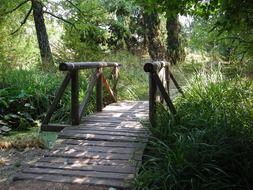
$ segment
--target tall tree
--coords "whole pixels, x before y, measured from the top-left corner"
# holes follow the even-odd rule
[[[148,41],[148,51],[150,56],[152,60],[165,60],[165,49],[160,39],[160,21],[158,12],[154,11],[150,13],[148,12],[144,13],[144,18],[146,29],[146,33]]]
[[[182,44],[182,40],[180,35],[181,31],[181,26],[178,19],[178,16],[169,16],[166,21],[167,39],[167,54],[169,59],[171,63],[175,65],[179,62],[183,61],[185,59],[185,55],[184,48]]]
[[[53,65],[53,58],[49,43],[48,36],[45,24],[43,6],[44,8],[44,6],[41,0],[24,0],[19,2],[18,4],[11,2],[12,4],[12,8],[10,8],[10,10],[4,12],[2,15],[7,15],[12,13],[23,7],[27,4],[30,3],[29,9],[27,10],[25,15],[20,25],[12,34],[17,33],[26,23],[32,13],[33,13],[34,22],[37,35],[37,39],[39,46],[42,64],[45,66]]]
[[[41,58],[43,65],[52,65],[53,63],[53,59],[51,49],[49,43],[48,36],[45,24],[43,13],[43,5],[41,1],[39,0],[31,0],[34,20],[36,31]]]

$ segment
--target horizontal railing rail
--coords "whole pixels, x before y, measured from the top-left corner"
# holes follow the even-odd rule
[[[96,111],[100,112],[103,108],[103,85],[114,102],[117,102],[117,93],[116,89],[119,76],[119,68],[120,64],[115,62],[66,62],[59,65],[59,70],[63,71],[67,71],[66,75],[56,94],[54,99],[42,123],[41,130],[46,131],[59,131],[68,125],[61,125],[49,124],[51,118],[53,114],[69,83],[71,82],[71,125],[79,125],[85,109],[87,108],[89,100],[92,94],[94,88],[96,85]],[[91,75],[85,96],[84,95],[83,100],[80,105],[79,98],[79,81],[80,83],[79,71],[85,69],[93,69],[96,68],[96,71]],[[112,77],[114,81],[113,88],[111,88],[108,81],[103,73],[103,67],[113,67],[112,73]]]
[[[183,90],[180,87],[172,73],[170,71],[170,64],[169,62],[161,61],[156,61],[154,62],[150,62],[145,64],[144,67],[144,71],[149,73],[149,119],[152,125],[153,124],[154,124],[155,117],[156,107],[157,102],[163,103],[165,101],[170,111],[175,116],[177,112],[175,107],[170,97],[170,79],[181,94],[183,94]]]

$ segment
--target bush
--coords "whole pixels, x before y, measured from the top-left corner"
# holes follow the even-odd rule
[[[7,129],[9,128],[17,130],[22,130],[27,129],[33,126],[37,123],[39,123],[34,121],[43,119],[51,104],[54,98],[55,94],[61,83],[63,79],[63,74],[59,72],[53,73],[47,73],[42,71],[34,70],[26,71],[28,70],[11,70],[13,71],[8,71],[8,75],[3,75],[3,83],[0,84],[1,87],[0,92],[0,128],[2,133],[10,131]],[[63,122],[68,122],[70,114],[70,91],[71,90],[67,89],[57,108],[58,108],[52,118],[52,121]],[[87,86],[87,79],[85,74],[82,74],[81,77],[82,78],[80,86],[80,96],[84,94]],[[86,112],[90,112],[93,108],[91,104]]]
[[[175,190],[182,189],[205,189],[209,190],[220,189],[253,189],[253,183],[252,179],[253,173],[253,164],[252,160],[253,154],[253,120],[252,99],[253,101],[252,81],[248,81],[244,79],[238,78],[231,80],[222,79],[221,75],[216,73],[215,75],[198,75],[194,81],[187,90],[184,97],[179,97],[176,101],[176,105],[180,120],[176,124],[172,117],[163,109],[158,109],[157,124],[156,128],[150,128],[152,136],[147,148],[143,167],[135,182],[136,189],[171,189]]]

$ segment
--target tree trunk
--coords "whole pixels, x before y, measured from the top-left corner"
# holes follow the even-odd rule
[[[173,17],[174,16],[167,18],[166,24],[167,34],[167,55],[172,64],[177,64],[178,62],[182,62],[185,58],[185,53],[184,48],[182,42],[182,38],[181,40],[180,35],[181,27],[177,16]]]
[[[146,32],[148,43],[148,51],[150,56],[152,60],[164,60],[165,58],[165,49],[160,39],[160,22],[159,15],[157,12],[154,12],[150,13],[144,13],[144,19],[146,27]]]
[[[41,1],[39,0],[31,0],[32,4],[33,14],[35,25],[38,43],[39,45],[40,53],[43,66],[48,66],[53,65],[53,59],[52,54],[49,43],[47,32],[44,20],[43,13],[43,6]]]

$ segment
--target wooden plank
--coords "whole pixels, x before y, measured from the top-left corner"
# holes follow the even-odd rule
[[[86,126],[98,126],[111,127],[116,128],[114,127],[120,128],[118,127],[133,128],[138,128],[138,130],[147,130],[147,128],[143,127],[141,123],[136,121],[119,121],[115,122],[103,121],[102,120],[98,121],[92,120],[94,121],[90,120],[86,120],[88,121],[84,121],[80,126],[79,124],[79,127]],[[117,123],[117,125],[114,124]]]
[[[106,122],[107,121],[111,123],[121,123],[123,121],[131,121],[136,122],[137,118],[123,118],[125,117],[119,118],[111,118],[107,117],[103,116],[105,117],[88,116],[82,119],[83,122],[89,121],[94,122],[98,121],[102,121]]]
[[[80,123],[79,116],[79,99],[78,101],[79,95],[79,72],[78,70],[75,70],[71,71],[71,121],[72,125],[78,125]]]
[[[112,132],[125,132],[133,134],[143,134],[147,135],[150,133],[146,130],[139,130],[138,128],[134,128],[130,129],[118,127],[117,126],[111,127],[107,127],[93,126],[91,127],[87,126],[83,126],[81,127],[74,127],[70,129],[65,129],[64,132],[67,131],[71,130],[72,131],[79,131],[87,133],[99,131]]]
[[[117,115],[102,114],[92,115],[88,116],[88,118],[105,119],[105,118],[107,119],[109,118],[111,120],[119,119],[123,121],[133,120],[137,121],[135,120],[146,119],[148,115],[149,114],[144,114],[138,113],[140,114],[119,115],[121,114]]]
[[[134,178],[134,174],[117,173],[109,172],[90,171],[75,170],[63,169],[44,168],[24,168],[23,173],[43,174],[56,174],[66,176],[71,176],[90,177],[102,178],[111,179],[120,179],[127,180],[132,179]]]
[[[42,174],[44,175],[38,174],[32,174],[26,173],[22,173],[13,178],[14,181],[21,180],[36,180],[52,182],[65,183],[71,183],[97,185],[101,185],[111,187],[121,188],[125,187],[129,187],[130,185],[129,181],[126,180],[122,181],[123,180],[110,179],[102,178],[88,177],[70,176],[56,175]]]
[[[146,142],[149,140],[146,138],[140,137],[122,136],[109,136],[94,134],[77,134],[73,131],[74,132],[63,133],[65,134],[59,134],[59,138],[64,138],[86,140],[84,139],[101,140],[110,141],[114,141],[135,142]]]
[[[89,116],[103,117],[107,116],[105,117],[120,118],[131,117],[139,119],[144,118],[149,114],[147,112],[143,112],[129,113],[105,113],[101,112],[103,113],[93,114]]]
[[[129,154],[142,154],[144,148],[137,147],[135,148],[122,148],[116,147],[116,148],[111,147],[95,146],[90,146],[76,145],[72,145],[60,144],[53,147],[52,151],[69,151],[73,150],[94,152],[111,153]]]
[[[98,131],[91,129],[83,130],[77,129],[75,130],[67,129],[59,133],[60,137],[62,135],[69,135],[69,133],[74,134],[87,134],[98,135],[102,135],[119,136],[134,137],[147,138],[148,138],[148,134],[142,133],[131,133],[131,131],[112,131],[100,130],[96,130]]]
[[[66,163],[59,163],[41,162],[38,162],[28,165],[33,168],[33,167],[38,168],[44,168],[63,169],[67,169],[83,171],[92,171],[107,172],[120,173],[131,174],[135,174],[136,172],[136,167],[135,167],[128,165],[118,165],[114,166],[102,165],[90,165],[78,163],[74,163],[70,164]]]
[[[99,141],[83,140],[65,139],[58,139],[56,143],[60,143],[68,145],[73,145],[90,146],[96,146],[113,147],[131,148],[143,148],[145,147],[145,143],[135,142],[122,142],[104,141]]]
[[[128,154],[110,153],[92,152],[82,151],[72,150],[66,151],[56,150],[45,154],[45,157],[49,156],[51,157],[55,156],[56,157],[75,158],[88,158],[113,160],[115,159],[118,160],[137,160],[137,161],[141,160],[142,156],[143,155],[137,154]]]
[[[97,78],[96,89],[96,111],[98,112],[102,111],[103,107],[103,88],[102,73],[102,68],[98,67],[97,70],[98,75],[99,73],[99,77]]]
[[[43,162],[58,163],[64,165],[65,163],[70,164],[78,164],[100,166],[98,165],[111,166],[123,166],[136,167],[140,161],[134,160],[119,160],[113,159],[115,160],[98,159],[92,158],[94,159],[85,159],[75,158],[61,157],[49,156],[48,154],[48,157],[42,157],[39,161],[39,162]]]

